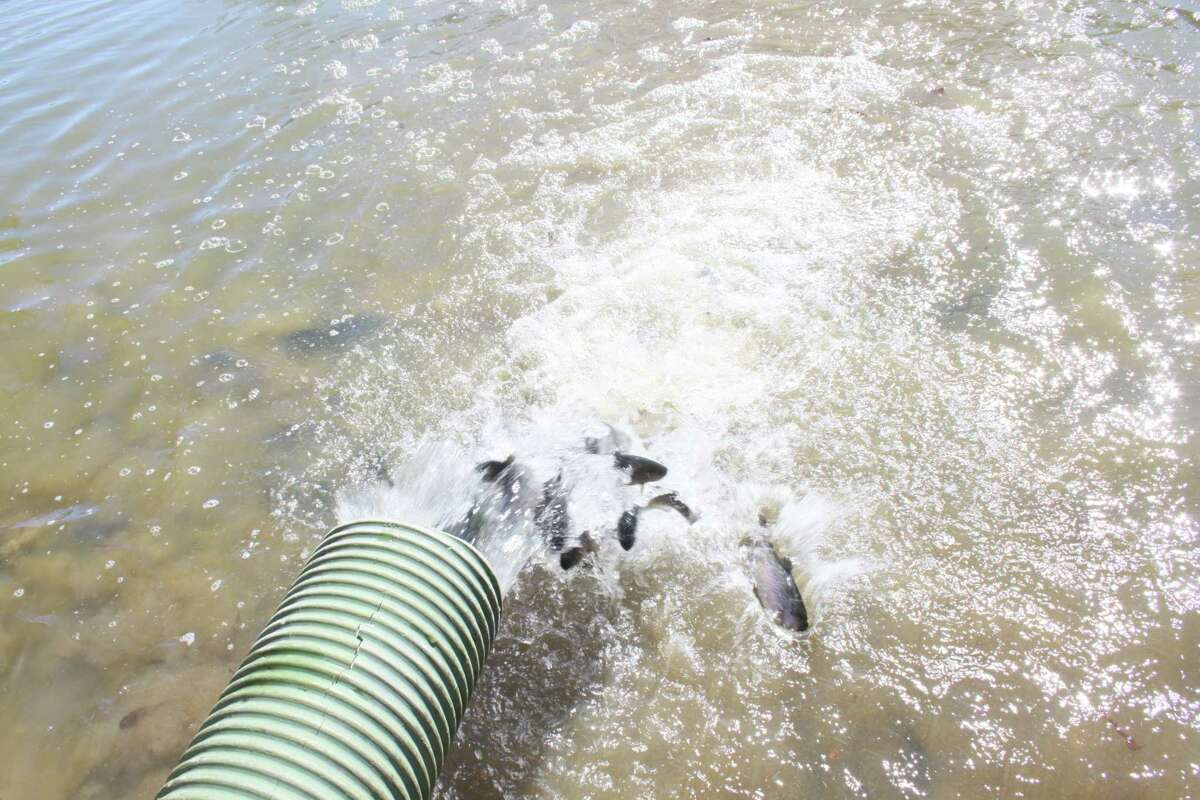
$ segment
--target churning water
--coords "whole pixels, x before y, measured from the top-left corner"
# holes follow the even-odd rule
[[[151,797],[320,534],[349,517],[384,513],[434,525],[470,499],[477,461],[517,454],[541,480],[566,470],[575,526],[609,527],[593,564],[564,573],[538,546],[490,550],[509,587],[503,631],[439,788],[441,798],[1186,797],[1200,792],[1200,531],[1196,522],[1200,317],[1200,25],[1195,5],[1147,2],[506,2],[8,0],[0,10],[0,798]],[[626,554],[610,536],[615,511],[645,497],[579,446],[608,422],[629,431],[638,451],[670,466],[664,483],[702,513],[691,527],[676,514],[650,514]],[[738,545],[766,507],[816,623],[804,637],[785,636],[758,608]]]

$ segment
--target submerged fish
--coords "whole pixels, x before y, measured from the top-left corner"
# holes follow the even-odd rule
[[[598,546],[587,530],[580,535],[579,544],[564,550],[560,555],[560,565],[563,570],[569,570],[578,564],[587,555],[597,551]]]
[[[281,342],[284,350],[293,355],[303,355],[344,351],[382,327],[385,321],[383,317],[369,314],[350,315],[291,332],[282,338]]]
[[[628,474],[630,479],[630,485],[642,485],[662,479],[669,472],[666,466],[654,460],[640,456],[631,455],[616,451],[614,455],[614,466]]]
[[[792,574],[792,565],[790,560],[779,555],[773,546],[764,538],[760,537],[749,542],[749,561],[755,596],[763,607],[777,624],[794,631],[805,631],[809,626],[806,607]]]
[[[684,517],[689,524],[695,523],[700,516],[681,500],[675,492],[669,492],[657,496],[653,498],[644,506],[649,509],[657,508],[662,509],[671,509],[676,511]]]

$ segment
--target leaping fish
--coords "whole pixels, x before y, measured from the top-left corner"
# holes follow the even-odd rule
[[[759,536],[747,541],[749,549],[748,559],[756,597],[764,609],[775,622],[785,628],[799,632],[806,631],[809,625],[806,607],[792,573],[792,564],[790,559],[779,555],[772,544],[764,537]]]
[[[629,485],[641,485],[660,480],[667,474],[668,470],[666,466],[656,461],[645,457],[627,454],[617,451],[614,454],[614,466],[618,469],[627,473],[629,477]]]
[[[690,525],[698,520],[699,514],[695,512],[679,498],[675,492],[669,492],[654,497],[643,506],[636,505],[622,513],[617,525],[618,540],[623,548],[628,551],[632,548],[636,540],[637,529],[642,511],[655,509],[674,510],[686,519]]]

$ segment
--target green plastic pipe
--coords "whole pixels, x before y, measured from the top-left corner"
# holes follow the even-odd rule
[[[158,794],[159,800],[428,800],[496,633],[501,609],[500,585],[483,556],[472,545],[440,531],[391,522],[363,521],[332,529],[317,547]]]

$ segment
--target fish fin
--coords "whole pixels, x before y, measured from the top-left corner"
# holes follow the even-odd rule
[[[491,460],[482,462],[476,465],[476,470],[482,474],[485,481],[490,482],[496,481],[500,476],[504,472],[512,466],[514,462],[514,455],[510,454],[507,458],[501,461],[497,460]]]

